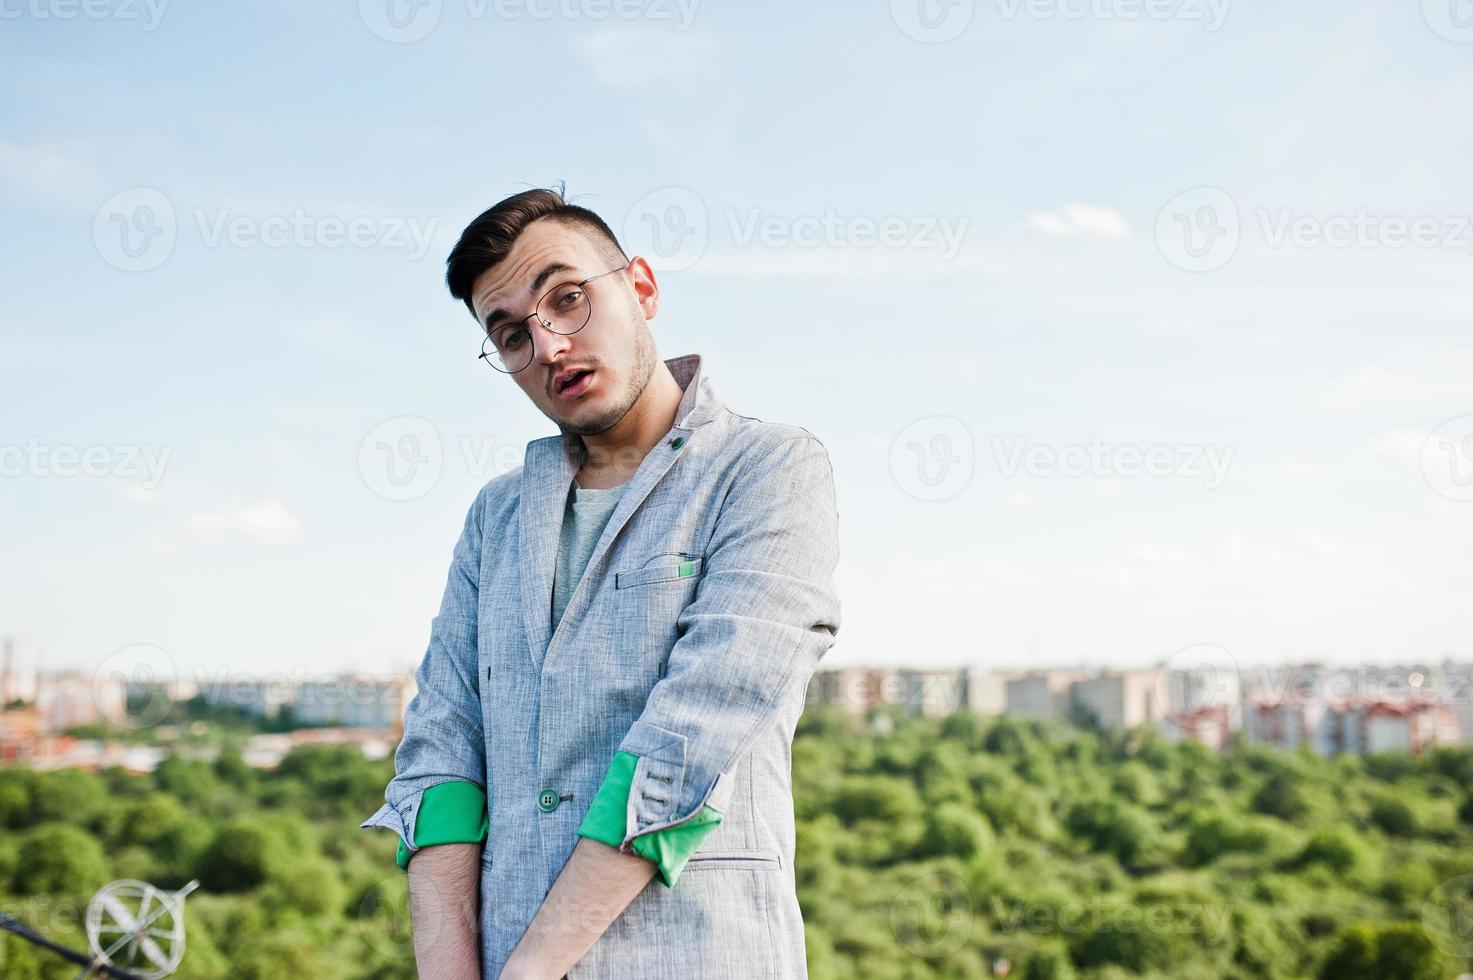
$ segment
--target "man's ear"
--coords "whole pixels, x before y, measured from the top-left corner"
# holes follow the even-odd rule
[[[659,287],[653,270],[645,258],[637,255],[630,263],[630,278],[634,288],[637,301],[646,319],[653,319],[658,311]]]

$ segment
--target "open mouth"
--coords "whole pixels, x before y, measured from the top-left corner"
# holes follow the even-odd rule
[[[587,389],[593,376],[593,370],[583,370],[575,373],[565,380],[558,390],[559,396],[570,397],[580,394]]]

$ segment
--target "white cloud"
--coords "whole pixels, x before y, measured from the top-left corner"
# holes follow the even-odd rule
[[[187,526],[192,536],[198,541],[206,543],[217,543],[229,537],[237,537],[269,545],[284,545],[296,541],[300,537],[301,523],[278,498],[267,498],[252,504],[229,504],[210,511],[197,511],[189,516]]]
[[[1070,203],[1054,211],[1035,212],[1028,217],[1028,224],[1034,230],[1050,237],[1111,239],[1130,237],[1130,225],[1124,215],[1116,209],[1103,206]]]

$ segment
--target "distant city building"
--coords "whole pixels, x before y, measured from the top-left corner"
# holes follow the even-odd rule
[[[1161,714],[1156,695],[1157,670],[1087,672],[1079,669],[998,670],[968,667],[943,669],[845,667],[816,670],[808,688],[808,701],[841,707],[856,713],[886,705],[902,707],[916,714],[945,715],[957,711],[1066,719],[1073,708],[1087,710],[1104,724],[1130,727],[1149,722]]]
[[[1017,716],[1063,719],[1068,717],[1070,702],[1070,687],[1086,677],[1082,671],[1058,669],[1029,671],[1005,681],[1005,709],[1007,714]]]
[[[275,721],[289,707],[293,723],[314,726],[337,726],[355,728],[401,728],[405,712],[417,689],[413,674],[386,676],[350,673],[333,676],[309,678],[271,678],[233,677],[207,682],[199,687],[199,693],[212,705],[234,707],[261,718]]]
[[[880,691],[885,679],[891,672],[883,669],[852,667],[819,669],[813,674],[806,693],[807,701],[840,708],[856,714],[861,714],[883,702]]]
[[[1241,723],[1239,708],[1244,696],[1245,687],[1239,673],[1220,664],[1207,663],[1191,668],[1171,668],[1159,673],[1156,684],[1157,694],[1164,715],[1168,718],[1195,716],[1204,708],[1224,709],[1229,724],[1235,729]]]
[[[933,716],[943,716],[964,708],[968,699],[969,681],[967,668],[940,669],[849,667],[815,670],[807,691],[807,701],[838,707],[857,714],[879,707],[898,707],[909,713]]]
[[[126,685],[118,676],[69,674],[45,675],[38,679],[35,701],[35,711],[39,727],[48,732],[60,732],[73,727],[103,724],[124,719],[127,708]]]
[[[358,674],[346,674],[335,677],[301,682],[296,687],[292,698],[293,720],[304,725],[329,725],[353,728],[392,728],[401,726],[405,711],[416,690],[415,681],[411,675],[388,677]]]
[[[983,714],[994,715],[1005,713],[1007,706],[1007,682],[1021,675],[1022,671],[975,669],[967,671],[967,685],[965,701],[965,707],[972,711]]]
[[[154,698],[159,698],[171,702],[187,701],[197,696],[199,692],[199,685],[193,678],[177,677],[162,681],[145,681],[133,679],[126,679],[127,695],[130,701],[148,701]]]
[[[1365,753],[1404,752],[1414,756],[1419,755],[1432,744],[1450,744],[1458,742],[1458,718],[1447,705],[1433,701],[1402,701],[1398,702],[1379,702],[1363,706],[1357,721],[1361,727]]]
[[[1289,750],[1307,744],[1320,755],[1330,756],[1357,749],[1348,743],[1343,708],[1336,710],[1322,700],[1300,701],[1276,701],[1260,697],[1245,705],[1244,734],[1249,741]]]
[[[1441,699],[1457,717],[1460,743],[1473,745],[1473,663],[1456,663],[1446,660],[1439,671]]]
[[[1330,704],[1323,700],[1275,701],[1260,698],[1247,706],[1245,736],[1251,741],[1290,751],[1306,744],[1320,756],[1363,755],[1384,752],[1403,752],[1418,756],[1432,744],[1453,744],[1459,740],[1458,716],[1449,706],[1437,700],[1356,700]]]
[[[17,702],[33,703],[37,695],[37,659],[34,645],[15,636],[0,637],[0,707]]]
[[[16,763],[24,760],[29,754],[30,749],[40,735],[35,709],[30,707],[0,711],[0,764]]]
[[[208,703],[215,706],[235,708],[260,718],[274,721],[283,706],[292,703],[293,683],[282,679],[261,679],[248,676],[230,676],[223,678],[210,680],[199,686],[198,694]]]
[[[1164,737],[1172,741],[1192,740],[1220,752],[1227,746],[1232,734],[1232,707],[1225,705],[1206,705],[1199,707],[1176,712],[1168,719],[1162,718],[1157,727]]]
[[[1107,672],[1075,681],[1068,688],[1069,703],[1073,711],[1092,718],[1103,728],[1132,728],[1155,721],[1160,717],[1161,711],[1157,704],[1156,685],[1159,671],[1149,670]]]

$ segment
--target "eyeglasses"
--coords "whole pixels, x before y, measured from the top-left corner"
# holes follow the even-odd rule
[[[544,329],[560,335],[571,335],[582,329],[591,319],[591,300],[584,287],[592,281],[628,268],[629,262],[621,267],[589,277],[579,282],[563,282],[549,289],[538,301],[534,313],[515,321],[500,323],[486,335],[479,358],[501,373],[514,374],[526,368],[532,361],[535,350],[534,337],[524,322],[533,315]]]

